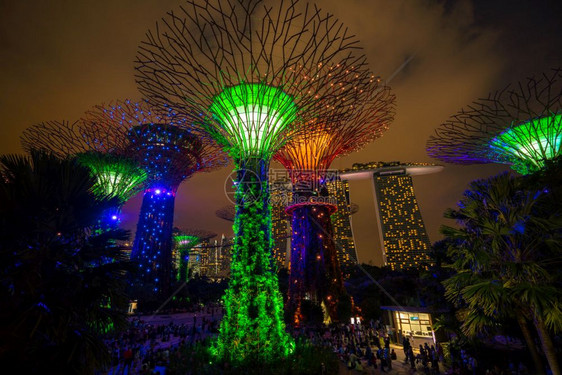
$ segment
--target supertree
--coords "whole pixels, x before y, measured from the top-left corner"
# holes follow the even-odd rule
[[[368,99],[354,108],[345,118],[314,118],[314,125],[317,131],[313,133],[303,133],[287,142],[273,158],[279,162],[288,170],[293,186],[293,204],[287,207],[286,212],[292,216],[292,232],[288,306],[296,325],[302,321],[301,302],[306,299],[323,306],[332,320],[337,320],[337,307],[341,295],[345,293],[331,219],[331,215],[338,210],[334,199],[330,199],[326,183],[339,177],[328,169],[335,158],[356,151],[382,135],[393,120],[395,97],[387,86],[374,84],[362,93]]]
[[[430,137],[427,143],[427,151],[430,156],[449,163],[466,164],[498,163],[510,165],[512,169],[522,174],[532,173],[543,168],[545,161],[555,158],[561,154],[562,136],[562,70],[558,68],[539,76],[531,77],[517,84],[491,94],[486,98],[477,100],[454,115],[436,129],[436,134]]]
[[[234,205],[226,205],[228,206],[224,206],[219,209],[215,211],[215,215],[220,218],[227,221],[234,222],[235,215],[236,211],[236,209]]]
[[[357,41],[333,16],[296,0],[268,2],[259,0],[208,0],[203,2],[188,0],[177,12],[169,12],[154,31],[149,31],[137,54],[137,81],[141,92],[151,101],[164,107],[168,106],[189,117],[226,148],[237,166],[235,236],[229,288],[224,297],[225,311],[215,348],[216,357],[236,362],[248,360],[265,362],[287,354],[292,346],[283,321],[283,306],[271,260],[271,225],[268,183],[268,168],[271,157],[288,138],[299,133],[312,119],[342,112],[344,108],[353,108],[354,103],[346,100],[370,85],[373,78],[366,67],[363,54],[356,55]]]
[[[135,282],[135,287],[144,289],[151,288],[153,296],[167,296],[172,278],[172,237],[175,197],[180,183],[198,171],[207,171],[227,164],[226,154],[222,153],[211,139],[192,132],[187,126],[182,126],[187,119],[170,110],[155,109],[146,101],[135,102],[124,100],[96,106],[85,114],[84,121],[87,126],[89,136],[94,139],[101,139],[100,134],[112,134],[112,138],[122,139],[128,143],[127,154],[143,167],[148,175],[131,255],[138,263],[138,278]]]
[[[113,208],[106,210],[98,222],[95,232],[100,233],[108,229],[117,228],[120,221],[120,210],[123,204],[134,195],[140,191],[147,177],[145,172],[136,161],[126,156],[125,150],[128,144],[125,140],[106,134],[97,139],[90,137],[84,123],[80,121],[73,122],[63,121],[50,121],[37,124],[26,129],[21,136],[21,144],[26,151],[39,150],[51,153],[62,158],[71,157],[77,159],[79,163],[89,168],[92,175],[96,180],[93,193],[100,197],[107,197],[114,198],[117,203]]]
[[[175,244],[174,249],[176,253],[176,280],[179,282],[184,282],[188,280],[189,272],[188,266],[190,261],[190,257],[194,255],[192,249],[202,242],[210,239],[216,237],[216,233],[204,230],[196,229],[187,229],[183,230],[179,230],[177,234],[174,235],[174,242]]]

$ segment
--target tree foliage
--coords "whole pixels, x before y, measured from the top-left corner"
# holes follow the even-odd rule
[[[92,191],[95,181],[88,169],[69,159],[60,159],[43,153],[32,153],[31,156],[0,156],[0,297],[2,304],[0,311],[0,359],[13,365],[17,364],[20,373],[91,373],[108,363],[108,352],[99,336],[101,332],[122,327],[125,323],[125,308],[128,301],[123,292],[123,274],[126,262],[123,252],[115,241],[127,239],[126,231],[114,230],[93,236],[92,231],[103,211],[116,203],[112,198],[96,198]]]
[[[552,370],[556,374],[557,362],[548,333],[559,332],[562,328],[560,277],[559,268],[562,258],[562,215],[552,200],[552,194],[548,189],[508,174],[504,174],[484,180],[473,181],[456,208],[446,211],[445,217],[456,220],[459,227],[443,226],[441,231],[451,240],[448,253],[452,261],[451,266],[457,273],[444,281],[446,297],[460,308],[463,315],[461,330],[470,336],[501,331],[501,322],[509,318],[525,318],[519,321],[521,326],[530,321],[535,327]],[[528,342],[530,347],[535,344]]]

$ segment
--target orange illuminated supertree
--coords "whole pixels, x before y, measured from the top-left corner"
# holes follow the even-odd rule
[[[303,133],[290,141],[273,157],[288,169],[293,186],[293,203],[285,211],[292,216],[292,233],[288,307],[297,325],[304,318],[301,309],[302,300],[306,299],[323,306],[332,320],[337,319],[337,306],[340,298],[345,292],[334,236],[334,232],[330,216],[337,210],[333,197],[329,197],[325,183],[338,177],[335,173],[330,173],[329,168],[334,159],[360,149],[381,135],[387,129],[394,116],[395,97],[387,86],[379,84],[380,79],[373,79],[372,85],[358,96],[354,110],[345,116],[314,119],[310,125],[317,129],[314,133]]]
[[[131,257],[138,262],[139,272],[135,287],[151,291],[152,296],[167,296],[172,278],[172,237],[175,196],[180,183],[197,172],[208,171],[227,164],[226,154],[208,137],[194,132],[187,122],[186,117],[178,115],[172,111],[154,108],[145,101],[135,102],[125,100],[97,106],[87,112],[84,119],[90,138],[102,140],[110,133],[112,138],[122,139],[129,144],[124,152],[144,168],[147,174],[147,180],[133,247]]]

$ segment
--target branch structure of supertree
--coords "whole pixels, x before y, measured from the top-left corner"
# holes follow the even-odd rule
[[[268,170],[271,157],[290,137],[298,135],[315,118],[326,118],[328,113],[341,115],[354,107],[353,97],[372,84],[373,77],[367,69],[364,56],[356,51],[358,42],[337,19],[315,7],[293,0],[284,1],[250,0],[208,0],[203,2],[187,0],[177,12],[169,12],[141,44],[137,56],[137,80],[140,91],[152,102],[163,107],[167,106],[192,119],[191,124],[198,124],[228,151],[237,166],[235,235],[229,287],[224,297],[225,312],[214,349],[216,357],[234,362],[251,360],[265,362],[287,355],[291,350],[292,342],[285,330],[282,299],[272,265],[271,250],[271,216],[268,185]]]
[[[135,282],[137,287],[150,288],[156,295],[167,296],[173,275],[172,268],[173,224],[175,197],[180,183],[198,171],[203,171],[226,165],[227,161],[226,157],[211,139],[194,133],[186,126],[180,126],[187,120],[170,111],[153,108],[146,101],[134,102],[126,100],[97,106],[86,113],[84,120],[91,138],[101,140],[100,134],[112,134],[112,138],[122,139],[128,142],[127,154],[143,167],[147,174],[147,179],[131,257],[138,262],[138,278]]]
[[[427,151],[430,156],[449,163],[464,164],[498,163],[510,165],[512,169],[522,174],[529,174],[541,169],[546,161],[561,155],[562,137],[562,69],[558,68],[538,76],[528,78],[518,84],[490,94],[487,98],[477,100],[454,115],[436,129],[435,135],[431,136],[427,143]]]
[[[96,232],[100,233],[108,229],[116,228],[120,221],[120,210],[123,204],[134,195],[140,191],[147,177],[145,172],[136,161],[126,156],[125,150],[128,142],[124,140],[107,136],[96,139],[90,137],[83,122],[79,121],[72,123],[65,121],[51,121],[41,123],[28,128],[23,133],[21,137],[22,146],[26,151],[39,150],[52,153],[62,158],[71,157],[76,158],[79,163],[89,168],[92,175],[96,180],[93,190],[94,194],[100,197],[106,197],[115,198],[118,202],[116,206],[105,211],[99,220]]]
[[[234,205],[227,205],[215,211],[215,215],[220,218],[227,221],[234,222],[235,215],[236,211],[236,209]]]
[[[314,126],[318,130],[313,133],[303,133],[287,142],[273,158],[279,162],[288,170],[293,186],[293,204],[287,207],[286,212],[292,216],[292,229],[288,308],[298,326],[302,321],[301,303],[305,299],[322,306],[332,320],[337,320],[337,308],[340,296],[346,293],[335,241],[331,216],[337,209],[334,197],[329,197],[326,181],[338,178],[334,173],[329,173],[329,168],[333,160],[338,157],[360,149],[365,145],[381,136],[393,120],[395,97],[386,86],[374,84],[363,94],[369,99],[355,107],[345,118],[316,118]]]

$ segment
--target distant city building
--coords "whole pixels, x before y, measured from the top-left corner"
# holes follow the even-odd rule
[[[272,181],[271,188],[272,231],[273,242],[272,255],[278,269],[287,267],[288,263],[288,259],[287,255],[290,250],[290,217],[286,214],[285,209],[292,198],[291,188],[287,180],[280,180]]]
[[[411,176],[440,172],[444,167],[433,164],[425,163],[374,162],[363,164],[354,164],[353,168],[342,171],[341,178],[348,180],[366,178],[372,179],[375,200],[377,219],[384,265],[394,270],[399,270],[427,265],[431,245],[415,195]]]
[[[338,253],[338,257],[341,267],[345,269],[357,263],[357,257],[353,233],[351,223],[352,207],[349,196],[349,184],[347,180],[343,180],[338,176],[331,181],[327,182],[326,186],[330,195],[336,198],[337,211],[331,215],[332,224],[334,229],[334,233],[335,241]]]
[[[230,272],[231,252],[232,239],[227,238],[223,233],[221,240],[205,241],[193,249],[199,251],[201,258],[199,275],[208,277],[214,279],[220,279],[229,277]]]

